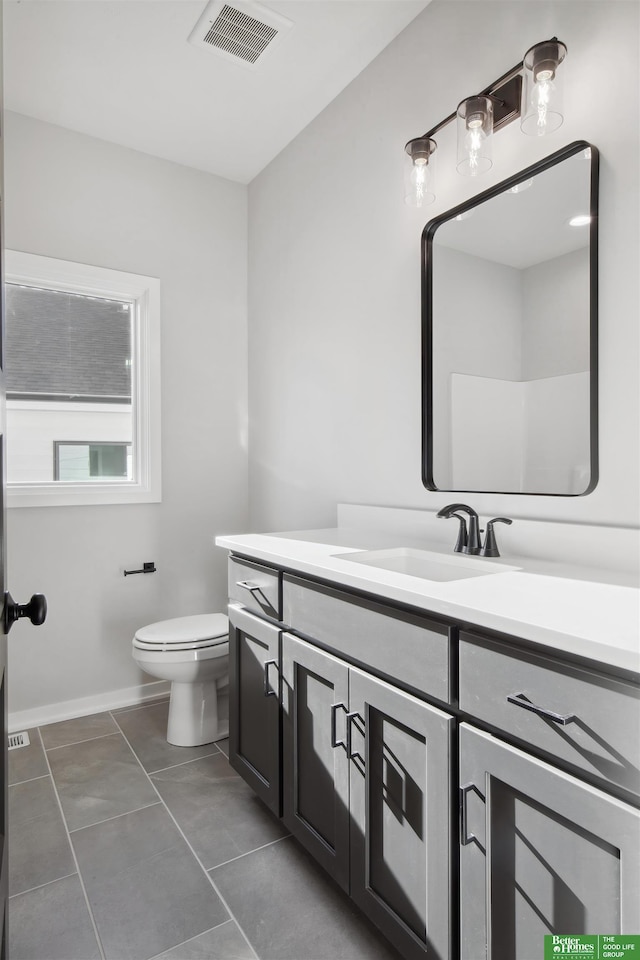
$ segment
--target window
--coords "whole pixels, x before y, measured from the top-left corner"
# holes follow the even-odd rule
[[[114,477],[132,480],[131,443],[121,443],[117,444],[105,442],[91,443],[56,441],[54,445],[54,480],[90,480]]]
[[[160,497],[159,346],[159,283],[157,279],[26,254],[6,251],[6,290],[7,476],[9,506],[35,506],[159,501]]]

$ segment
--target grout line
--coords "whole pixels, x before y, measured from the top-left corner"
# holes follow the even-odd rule
[[[51,775],[47,773],[42,775],[25,780],[21,781],[17,781],[14,783],[7,783],[8,789],[12,787],[27,783],[34,782],[40,779],[43,779]]]
[[[101,960],[106,960],[105,953],[90,904],[86,889],[79,866],[76,854],[63,810],[58,791],[44,746],[40,729],[38,728],[38,735],[40,739],[51,778],[54,791],[73,858],[89,915],[96,939],[100,954]]]
[[[100,821],[69,830],[69,835],[74,834],[84,830],[89,829],[120,818],[147,808],[158,805],[158,800],[151,803],[142,805],[142,806],[105,819]]]
[[[91,742],[98,739],[105,739],[111,736],[117,735],[120,731],[118,730],[114,730],[107,734],[99,735],[94,737],[90,737],[80,740],[74,741],[64,744],[60,744],[53,747],[43,747],[46,754],[66,747],[78,745],[84,743]]]
[[[157,960],[167,953],[184,946],[194,941],[200,937],[214,930],[216,930],[225,925],[234,922],[230,917],[228,920],[223,921],[219,924],[176,945],[168,950],[154,956],[149,960]]]
[[[293,834],[289,833],[285,834],[285,835],[244,853],[240,854],[236,857],[233,857],[228,860],[215,865],[215,866],[208,868],[207,872],[210,873],[219,868],[234,862],[245,857],[276,844],[286,839],[291,839]]]
[[[65,875],[27,889],[18,893],[9,895],[9,899],[13,899],[43,888],[49,886],[62,880],[70,878],[79,875],[76,873]]]
[[[229,905],[199,857],[157,789],[150,776],[144,768],[135,751],[128,740],[124,731],[120,728],[124,738],[160,800],[184,841],[204,873],[208,881],[228,913],[230,918],[235,922],[238,929],[257,960],[259,960],[257,952],[248,937]]]
[[[149,771],[147,771],[148,775],[150,776],[192,763],[195,763],[203,759],[207,759],[213,756],[217,756],[218,752],[227,759],[225,754],[219,749],[215,752],[210,754],[206,754],[183,761],[177,764],[171,764],[165,767]],[[234,776],[237,776],[234,771]]]

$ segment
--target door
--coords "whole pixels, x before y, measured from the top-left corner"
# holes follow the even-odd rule
[[[637,933],[640,928],[640,812],[593,787],[466,724],[460,724],[460,872],[461,960],[526,960],[544,955],[544,935],[584,935]]]
[[[454,717],[352,667],[350,674],[350,708],[352,731],[349,737],[351,816],[351,896],[407,960],[429,957],[433,960],[447,960],[451,955],[452,924],[451,907],[451,751]]]
[[[283,819],[286,826],[345,891],[349,892],[349,776],[347,755],[348,691],[349,669],[343,661],[286,633],[283,637]]]
[[[280,664],[280,629],[235,604],[229,604],[229,633],[230,725],[229,762],[277,817],[281,815],[279,674]]]

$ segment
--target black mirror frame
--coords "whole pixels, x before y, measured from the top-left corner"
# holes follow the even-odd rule
[[[421,241],[422,354],[422,483],[428,490],[442,492],[495,494],[519,496],[545,496],[568,497],[585,496],[594,490],[598,482],[598,245],[598,208],[599,152],[593,145],[585,141],[575,141],[549,156],[428,222],[423,231]],[[433,286],[431,250],[435,233],[441,225],[537,174],[542,172],[587,149],[591,150],[590,187],[589,261],[590,271],[589,285],[590,301],[589,315],[590,357],[590,480],[586,489],[579,494],[566,494],[489,490],[476,491],[467,489],[437,487],[433,477],[433,397],[431,376],[433,331]]]

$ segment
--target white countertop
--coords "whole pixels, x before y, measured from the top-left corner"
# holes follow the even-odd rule
[[[533,641],[553,649],[640,674],[640,592],[631,579],[598,569],[511,556],[487,561],[477,557],[472,562],[519,567],[517,571],[457,580],[438,582],[357,563],[336,555],[354,551],[398,547],[413,547],[437,552],[448,558],[441,546],[373,531],[341,528],[264,534],[218,536],[215,541],[217,546],[257,560],[438,614]]]

